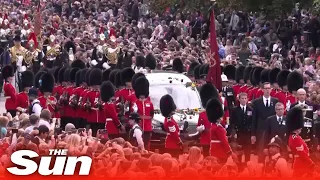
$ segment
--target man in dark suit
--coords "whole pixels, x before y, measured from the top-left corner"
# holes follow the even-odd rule
[[[285,135],[287,132],[286,126],[285,121],[286,123],[286,118],[284,115],[285,110],[284,105],[280,102],[278,102],[275,106],[276,115],[271,116],[267,118],[267,122],[268,124],[266,136],[267,138],[267,142],[270,142],[273,137],[277,136],[282,140],[286,140]]]
[[[246,162],[250,161],[251,149],[251,143],[250,139],[251,135],[252,117],[252,109],[248,104],[248,98],[246,93],[240,93],[238,96],[240,104],[232,109],[231,113],[230,122],[231,127],[233,132],[237,133],[237,141],[240,146],[241,144],[244,154],[245,158],[245,162]],[[240,164],[242,159],[242,155],[241,154],[238,158]]]
[[[257,99],[255,99],[252,103],[253,110],[252,121],[252,127],[251,134],[252,132],[251,140],[252,144],[258,143],[257,144],[258,158],[258,162],[260,163],[264,163],[264,157],[263,151],[268,142],[266,140],[267,124],[267,118],[276,114],[275,111],[275,105],[278,101],[277,99],[273,98],[270,96],[271,90],[271,84],[267,82],[263,84],[263,96]]]

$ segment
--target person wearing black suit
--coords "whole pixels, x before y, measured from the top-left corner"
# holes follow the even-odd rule
[[[280,102],[278,102],[275,106],[276,115],[271,116],[267,118],[267,131],[266,135],[267,139],[267,142],[270,142],[272,138],[276,137],[277,136],[283,141],[287,139],[285,136],[287,132],[286,125],[286,118],[284,115],[285,110],[284,105]]]
[[[258,143],[257,144],[258,162],[260,163],[264,163],[264,159],[265,157],[263,151],[268,142],[266,141],[267,123],[267,118],[276,114],[275,111],[275,105],[278,101],[277,99],[273,98],[270,96],[271,90],[271,84],[267,82],[265,83],[264,83],[262,88],[264,95],[261,97],[257,99],[253,100],[252,105],[253,110],[252,115],[252,124],[251,135],[252,133],[251,140],[252,144]]]
[[[252,115],[252,109],[248,104],[248,98],[246,93],[240,93],[238,96],[240,104],[232,109],[231,114],[230,121],[230,125],[232,129],[233,132],[236,133],[237,137],[237,141],[240,146],[241,144],[244,154],[245,158],[245,162],[246,162],[250,161],[251,149],[251,143],[250,139],[251,135]],[[238,159],[241,164],[242,156],[241,154],[238,158]]]

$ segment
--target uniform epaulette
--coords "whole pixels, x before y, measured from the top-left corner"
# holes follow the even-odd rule
[[[298,136],[295,134],[293,134],[292,137],[294,139]]]

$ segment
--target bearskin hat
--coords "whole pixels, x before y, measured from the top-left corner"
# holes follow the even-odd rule
[[[72,48],[73,52],[74,55],[76,52],[76,47],[74,42],[72,41],[67,41],[65,44],[64,48],[69,52],[69,49]]]
[[[244,73],[245,67],[244,66],[240,66],[236,69],[235,78],[236,82],[239,83],[241,79],[244,79]]]
[[[253,73],[253,77],[256,84],[257,85],[259,85],[261,82],[261,72],[262,72],[264,68],[260,67],[256,67]]]
[[[67,68],[66,67],[62,67],[59,71],[58,76],[58,82],[60,83],[65,82],[64,77],[64,72],[65,72]]]
[[[138,79],[140,77],[145,77],[144,73],[138,72],[137,74],[136,72],[132,78],[131,85],[132,83],[132,87],[135,91],[135,83],[136,79]]]
[[[123,58],[123,67],[131,67],[132,65],[132,57],[130,53],[125,53],[125,56]]]
[[[250,81],[253,86],[255,86],[259,84],[255,81],[254,74],[253,76],[255,69],[258,67],[253,67],[250,72],[249,77],[250,75]]]
[[[163,96],[162,96],[160,100],[160,109],[161,113],[163,116],[168,118],[169,117],[172,115],[171,113],[176,110],[176,106],[174,101],[172,97],[168,94]]]
[[[121,71],[118,71],[115,75],[115,86],[118,88],[122,86],[125,86],[125,84],[122,80],[121,75]]]
[[[71,65],[71,68],[77,68],[84,69],[86,67],[85,63],[81,60],[74,60]]]
[[[70,82],[73,83],[75,82],[76,78],[76,73],[81,69],[79,68],[72,68],[70,71]]]
[[[199,94],[200,94],[200,98],[202,103],[203,108],[205,108],[207,104],[208,101],[213,98],[219,98],[219,94],[218,91],[213,84],[209,83],[207,83],[201,86]]]
[[[134,70],[130,67],[128,67],[121,70],[121,78],[124,83],[129,82],[133,81],[132,80],[133,75],[135,74]]]
[[[152,53],[150,53],[146,56],[145,61],[145,67],[146,67],[152,70],[156,69],[157,63],[156,59],[155,58]]]
[[[228,80],[235,80],[236,71],[236,67],[233,65],[228,65],[224,67],[223,71],[226,76],[227,76]]]
[[[86,67],[84,70],[83,68],[80,72],[80,83],[81,81],[80,86],[82,83],[86,83],[86,74],[88,70]]]
[[[78,87],[82,84],[81,77],[81,71],[83,70],[78,70],[76,73],[75,77],[75,81],[76,87]]]
[[[279,72],[276,79],[277,82],[280,87],[283,87],[287,85],[287,78],[290,73],[290,71],[288,70],[283,70]]]
[[[105,81],[101,84],[100,89],[100,93],[101,99],[103,102],[107,102],[110,101],[111,98],[114,97],[115,93],[115,88],[113,84],[111,84],[113,83],[109,81]]]
[[[172,70],[178,72],[178,73],[182,73],[184,70],[183,63],[181,59],[179,58],[175,58],[173,61],[172,66]]]
[[[298,72],[296,71],[291,72],[288,76],[287,79],[287,81],[288,90],[291,94],[294,91],[296,91],[301,88],[303,88],[304,82],[303,76]]]
[[[261,83],[264,83],[269,82],[269,77],[270,69],[263,69],[261,72],[260,77]]]
[[[91,86],[90,81],[90,74],[93,69],[91,68],[89,68],[86,73],[85,76],[85,81],[88,86]]]
[[[53,92],[54,84],[54,76],[49,73],[44,73],[41,77],[39,81],[39,89],[41,93],[49,92]]]
[[[136,57],[136,61],[135,65],[138,67],[143,67],[144,69],[145,65],[145,57],[143,56],[138,56]]]
[[[301,108],[297,107],[294,107],[290,109],[286,116],[286,124],[288,132],[289,133],[291,133],[293,131],[304,127],[304,119],[303,110]]]
[[[70,82],[71,78],[70,79],[71,68],[67,68],[64,72],[64,82]]]
[[[35,76],[34,79],[34,84],[35,88],[39,88],[40,85],[39,84],[40,79],[42,75],[46,73],[45,71],[38,71]]]
[[[97,68],[93,68],[91,71],[89,76],[90,76],[89,80],[90,86],[101,85],[102,81],[102,73],[101,69]]]
[[[34,73],[31,71],[28,70],[21,73],[22,87],[22,88],[31,87],[34,85]]]
[[[135,81],[135,94],[137,98],[138,98],[143,95],[146,97],[150,96],[149,95],[149,81],[144,77],[142,76],[138,78]]]
[[[194,71],[195,67],[199,65],[200,64],[196,62],[192,62],[189,67],[188,71],[187,75],[188,73],[188,76],[194,76]]]
[[[116,75],[120,70],[119,69],[115,69],[111,71],[109,76],[109,80],[114,84],[115,87],[115,83]]]
[[[108,70],[104,70],[103,73],[102,81],[108,81],[109,79],[110,74],[112,70],[110,69],[106,69]]]
[[[211,123],[216,123],[218,119],[219,120],[222,116],[223,118],[224,112],[224,111],[221,103],[219,99],[215,98],[213,98],[209,100],[206,106],[206,112],[208,119]]]
[[[2,68],[1,72],[2,74],[2,78],[5,79],[9,78],[10,77],[14,77],[14,69],[12,65],[6,65]]]
[[[243,78],[245,83],[247,83],[247,81],[251,79],[250,76],[251,78],[250,73],[252,71],[252,67],[250,66],[247,67],[245,67],[243,74]]]
[[[274,69],[270,70],[269,75],[269,80],[271,84],[277,83],[277,76],[281,70],[278,68],[272,68]]]
[[[196,80],[200,79],[200,71],[201,65],[199,64],[194,68],[193,73],[193,75]]]

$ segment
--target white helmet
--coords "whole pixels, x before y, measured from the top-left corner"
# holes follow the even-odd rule
[[[221,77],[222,82],[228,82],[228,79],[226,75],[224,74],[222,74]]]

